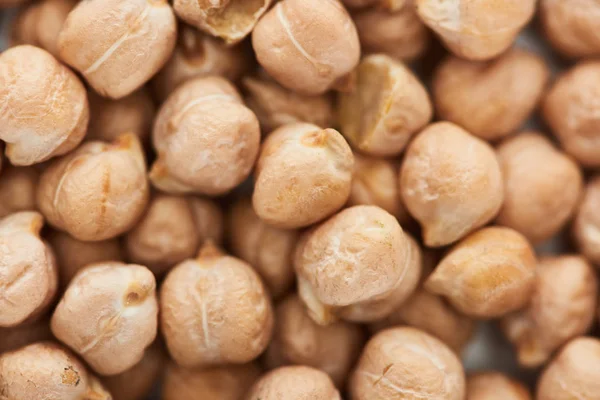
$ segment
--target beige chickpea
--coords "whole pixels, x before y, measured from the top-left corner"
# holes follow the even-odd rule
[[[113,400],[111,396],[95,377],[90,375],[83,364],[68,351],[55,343],[47,342],[39,342],[25,347],[18,350],[0,355],[0,385],[3,400],[39,399],[50,400]]]
[[[222,254],[211,242],[207,242],[202,248],[197,258],[187,260],[179,264],[169,272],[161,288],[161,327],[171,356],[180,366],[191,367],[224,364],[242,364],[253,360],[265,350],[271,338],[273,327],[273,312],[269,297],[257,273],[246,263],[233,257]]]
[[[484,140],[496,140],[514,133],[532,113],[540,101],[550,74],[544,60],[535,54],[527,51],[515,48],[505,53],[495,60],[484,62],[467,61],[451,56],[441,63],[436,69],[433,81],[433,94],[436,111],[440,118],[457,124]]]
[[[563,347],[559,354],[549,363],[538,382],[536,400],[596,400],[600,391],[600,339],[588,337],[582,337],[573,340]]]
[[[142,359],[145,350],[155,339],[157,332],[157,321],[158,305],[155,291],[156,283],[154,276],[146,267],[109,261],[91,265],[79,271],[72,280],[55,310],[51,320],[51,328],[55,337],[78,353],[97,373],[104,375],[115,375],[123,372],[132,367]]]
[[[450,244],[489,222],[496,216],[503,202],[504,194],[501,169],[492,147],[454,124],[440,121],[429,126],[412,141],[406,152],[400,173],[400,189],[403,201],[408,211],[422,226],[424,244],[430,247],[439,247]]]
[[[250,173],[259,152],[260,130],[259,123],[256,117],[243,103],[239,94],[233,85],[223,78],[217,77],[194,78],[177,88],[162,106],[156,118],[153,133],[153,143],[158,155],[150,173],[150,179],[157,188],[170,193],[187,193],[191,192],[213,196],[225,194],[245,180]]]
[[[10,215],[0,220],[0,258],[2,262],[0,266],[0,327],[12,327],[33,319],[45,311],[54,299],[57,290],[58,278],[55,258],[50,247],[39,236],[44,223],[43,217],[38,212],[19,212]]]
[[[174,48],[176,40],[176,18],[167,0],[87,0],[78,4],[69,15],[60,33],[58,44],[61,59],[81,73],[96,92],[103,96],[117,99],[127,96],[145,84],[168,60]]]
[[[174,363],[169,363],[166,370],[162,391],[162,400],[197,400],[200,393],[203,400],[242,400],[245,394],[260,376],[260,370],[256,364],[231,365],[206,368],[196,368],[190,369],[179,366]]]
[[[73,152],[55,161],[46,168],[40,178],[37,193],[37,203],[40,210],[52,225],[67,232],[76,239],[87,241],[99,241],[113,238],[131,229],[143,213],[149,196],[145,159],[138,137],[133,134],[120,135],[113,143],[95,141],[86,143]]]
[[[462,58],[474,60],[486,60],[496,57],[510,47],[523,27],[528,23],[534,14],[537,0],[480,0],[475,2],[468,0],[454,0],[450,1],[430,0],[416,0],[417,11],[423,22],[433,30],[453,53]]]
[[[594,176],[587,184],[580,206],[576,213],[573,225],[573,231],[575,242],[580,252],[595,265],[600,265],[600,176]]]
[[[528,389],[521,383],[501,373],[495,372],[482,372],[467,377],[467,395],[466,400],[531,400],[532,397]]]
[[[586,167],[600,167],[600,136],[599,132],[600,123],[596,114],[596,108],[600,98],[600,61],[585,61],[577,64],[562,74],[556,81],[546,95],[543,105],[542,113],[546,122],[550,127],[567,153],[571,155],[581,164]]]
[[[302,94],[317,95],[326,92],[353,70],[358,63],[360,56],[360,45],[356,28],[350,16],[338,0],[284,0],[279,2],[263,16],[255,28],[252,37],[253,47],[260,65],[283,86]]]
[[[89,116],[89,108],[84,86],[73,72],[59,62],[49,53],[41,49],[26,44],[8,49],[0,55],[0,95],[3,111],[0,115],[0,139],[6,142],[6,155],[12,164],[17,166],[32,165],[69,152],[80,143],[86,132]]]
[[[504,318],[502,322],[503,328],[508,338],[515,346],[520,364],[527,367],[537,367],[542,365],[551,357],[552,353],[572,338],[587,333],[595,319],[597,306],[598,286],[595,269],[582,257],[571,254],[541,259],[538,265],[535,287],[531,300],[526,308]]]
[[[327,374],[319,370],[306,366],[288,366],[275,369],[262,376],[254,385],[249,392],[244,398],[246,400],[279,400],[284,398],[288,400],[341,400],[340,394]]]
[[[319,369],[327,373],[338,387],[343,387],[344,383],[360,352],[364,337],[361,327],[347,322],[337,322],[327,326],[320,326],[311,319],[299,298],[295,293],[287,297],[278,304],[275,311],[275,318],[276,324],[273,338],[266,353],[266,363],[269,368],[274,368],[285,365],[304,365]]]
[[[341,208],[346,202],[350,192],[354,159],[351,149],[340,133],[333,129],[324,129],[308,123],[297,123],[283,126],[270,134],[262,146],[255,170],[255,185],[252,199],[254,209],[257,215],[266,222],[277,227],[289,229],[308,226],[329,216]]]
[[[459,359],[447,346],[437,339],[415,328],[403,327],[384,330],[372,337],[366,345],[350,381],[350,392],[352,400],[369,400],[373,399],[388,400],[417,398],[443,400],[463,400],[465,395],[465,375]]]
[[[425,288],[432,293],[444,296],[460,311],[468,315],[479,318],[492,318],[501,316],[525,306],[531,298],[535,287],[536,256],[532,246],[523,235],[509,228],[499,227],[486,227],[468,236],[450,250],[426,281]]]
[[[32,210],[36,210],[36,192],[39,176],[38,171],[32,167],[13,167],[9,166],[8,168],[3,168],[0,178],[0,218],[4,217],[15,212]]]
[[[44,319],[10,328],[0,328],[0,354],[16,350],[36,342],[50,340],[53,338],[50,329],[48,319],[44,318]]]
[[[338,99],[338,117],[342,133],[356,150],[375,156],[396,156],[402,152],[413,135],[423,128],[432,118],[432,106],[425,87],[405,65],[385,55],[378,54],[365,57],[357,67],[357,89],[349,93],[340,93]]]

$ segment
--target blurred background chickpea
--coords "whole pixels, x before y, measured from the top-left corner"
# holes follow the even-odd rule
[[[600,176],[595,176],[587,183],[581,203],[576,213],[573,225],[573,232],[576,246],[581,253],[596,266],[600,266]],[[0,176],[0,183],[2,179]]]
[[[31,323],[23,324],[15,327],[5,328],[0,328],[0,354],[13,351],[34,343],[42,341],[51,340],[52,336],[50,329],[48,318],[43,318]]]
[[[8,166],[3,168],[0,177],[0,219],[15,212],[36,210],[36,193],[39,176],[38,170],[32,167],[16,167]]]
[[[20,5],[26,3],[31,0],[0,0],[0,8],[11,7]]]
[[[249,392],[244,398],[246,400],[252,400],[256,399],[265,400],[278,400],[283,398],[291,400],[302,400],[306,399],[319,400],[341,400],[340,394],[327,374],[319,370],[305,366],[288,366],[278,368],[267,373],[260,378],[253,386]]]
[[[532,397],[527,388],[521,383],[499,372],[481,372],[468,376],[467,381],[467,395],[466,400],[531,400]]]

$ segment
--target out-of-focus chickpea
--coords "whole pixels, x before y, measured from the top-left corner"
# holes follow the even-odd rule
[[[0,328],[0,354],[16,350],[36,342],[50,340],[53,338],[50,329],[48,319],[44,318],[33,323],[30,323],[9,328]]]
[[[476,136],[486,140],[496,140],[515,132],[533,112],[542,97],[543,91],[549,79],[550,73],[543,59],[533,53],[516,48],[507,52],[495,60],[484,62],[467,61],[456,57],[450,57],[440,64],[435,73],[433,83],[433,94],[436,111],[440,118],[458,124]]]
[[[5,8],[17,6],[25,3],[31,0],[0,0],[0,8]]]
[[[15,212],[24,211],[36,210],[36,192],[39,176],[38,171],[32,167],[9,167],[3,169],[0,175],[0,218],[4,217]]]
[[[578,210],[577,211],[573,225],[573,231],[576,244],[580,252],[595,265],[600,265],[600,176],[595,176],[590,180],[585,189],[584,195]]]
[[[39,40],[36,27],[38,20],[38,14],[40,2],[35,3],[22,7],[13,19],[11,29],[9,47],[25,44],[29,44],[35,46],[39,46],[38,40]],[[0,0],[0,7],[2,7],[2,0]]]
[[[290,400],[341,400],[341,396],[328,375],[317,369],[305,366],[288,366],[278,368],[262,376],[253,386],[244,399],[247,400],[279,400],[283,398]]]
[[[466,400],[531,400],[532,398],[528,389],[521,383],[498,372],[483,372],[468,376],[467,381],[467,395]]]

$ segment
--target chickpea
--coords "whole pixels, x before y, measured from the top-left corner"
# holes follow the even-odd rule
[[[28,45],[23,45],[8,49],[0,55],[0,95],[4,112],[0,113],[0,139],[6,142],[6,155],[12,164],[17,166],[32,165],[69,152],[80,143],[86,132],[89,116],[89,108],[84,86],[73,72],[58,62],[54,57],[44,50]]]
[[[255,213],[267,223],[280,228],[290,229],[308,226],[329,216],[341,208],[346,202],[350,193],[354,161],[351,149],[340,133],[333,129],[323,129],[315,125],[304,123],[284,125],[272,133],[263,144],[255,171],[255,186],[252,199]]]
[[[415,138],[408,147],[400,173],[400,190],[404,204],[412,216],[419,221],[423,230],[423,238],[425,245],[432,247],[441,247],[456,241],[492,220],[498,213],[502,205],[504,196],[501,170],[497,159],[491,146],[455,125],[447,122],[438,122],[430,125]]]
[[[288,366],[279,368],[269,372],[261,377],[254,385],[245,398],[247,400],[279,400],[284,398],[288,400],[341,400],[341,396],[328,375],[321,371],[307,366]]]
[[[159,156],[151,169],[150,178],[155,186],[161,190],[171,193],[187,193],[191,192],[213,196],[225,194],[245,180],[250,173],[259,151],[260,131],[259,123],[256,117],[242,102],[240,95],[232,84],[220,77],[207,77],[190,80],[175,90],[160,109],[156,119],[153,134],[153,142]]]
[[[436,110],[440,118],[456,123],[475,135],[485,140],[496,140],[514,133],[532,113],[542,98],[543,91],[549,79],[550,72],[543,59],[533,53],[515,48],[505,53],[495,60],[484,62],[467,61],[456,57],[448,57],[436,70],[433,82],[433,94]]]
[[[528,390],[523,384],[500,373],[496,372],[484,372],[469,376],[467,379],[467,400],[531,400],[532,398]]]
[[[447,346],[437,339],[415,328],[403,327],[384,330],[371,338],[365,347],[350,381],[350,391],[352,400],[365,400],[378,399],[383,400],[420,398],[427,399],[454,400],[463,400],[465,395],[465,378],[462,366],[458,358]]]
[[[581,164],[585,167],[600,167],[600,137],[598,128],[600,124],[596,113],[597,104],[600,98],[600,61],[585,61],[577,64],[558,78],[547,94],[543,104],[542,112],[545,120],[560,142],[562,147]]]
[[[467,315],[478,318],[492,318],[501,316],[525,306],[531,299],[535,285],[536,256],[532,247],[524,236],[510,228],[498,227],[486,227],[468,236],[452,248],[429,277],[425,284],[425,288],[432,293],[444,296],[460,311]]]
[[[266,362],[269,368],[275,368],[285,365],[304,365],[319,369],[328,374],[337,387],[343,387],[344,383],[360,352],[364,337],[363,331],[359,326],[345,322],[337,322],[327,326],[320,326],[311,319],[299,298],[296,294],[292,294],[280,302],[276,308],[275,320],[276,322],[274,335],[266,354]]]
[[[600,391],[600,340],[589,337],[581,337],[570,341],[550,363],[542,375],[538,383],[536,400],[596,400]]]
[[[413,135],[426,126],[432,117],[432,107],[426,89],[411,71],[403,64],[385,55],[372,55],[364,58],[357,69],[357,89],[350,93],[341,93],[338,98],[338,117],[343,134],[355,149],[373,156],[395,156],[402,152]]]
[[[29,44],[35,46],[39,46],[39,39],[37,31],[38,15],[41,2],[37,2],[32,4],[27,4],[23,7],[19,9],[12,22],[9,39],[9,47],[25,44]],[[2,7],[2,0],[0,0],[0,7]]]
[[[243,364],[251,361],[260,355],[266,348],[271,338],[273,327],[273,312],[269,297],[258,275],[248,264],[238,259],[223,254],[209,241],[202,248],[197,258],[184,261],[173,268],[168,274],[161,288],[161,326],[171,357],[180,365],[184,367],[206,366],[221,364]]]
[[[51,249],[39,236],[44,223],[43,217],[38,212],[19,212],[0,219],[0,257],[2,261],[0,267],[0,327],[12,327],[33,319],[43,313],[50,305],[53,300],[57,290],[57,269],[55,259]]]
[[[9,328],[0,328],[0,354],[16,350],[39,341],[51,340],[52,336],[49,325],[49,321],[46,319],[43,319],[30,323]]]
[[[65,231],[78,240],[87,241],[99,241],[113,238],[131,229],[141,216],[148,201],[149,193],[144,155],[138,137],[133,134],[120,135],[113,143],[97,142],[87,142],[75,151],[55,161],[46,168],[40,178],[37,193],[38,207],[52,225]]]
[[[0,219],[10,214],[21,211],[30,211],[36,209],[36,192],[39,176],[38,171],[32,167],[9,167],[2,170],[0,177]]]
[[[284,0],[279,2],[261,18],[254,30],[252,37],[253,47],[259,64],[284,87],[305,95],[318,95],[324,93],[335,85],[357,66],[360,56],[360,45],[356,28],[350,16],[338,0]]]
[[[2,390],[2,398],[8,400],[34,399],[55,400],[112,400],[112,396],[104,388],[97,379],[88,373],[85,367],[77,358],[57,344],[49,342],[39,342],[25,347],[18,350],[0,355],[0,386]]]
[[[157,331],[157,320],[158,306],[155,292],[156,284],[154,276],[146,267],[118,262],[104,262],[91,265],[79,271],[72,280],[55,310],[51,320],[51,328],[55,337],[78,353],[97,373],[104,375],[114,375],[119,374],[134,366],[142,359],[145,349],[154,341]]]
[[[600,205],[600,176],[594,176],[587,185],[580,205],[577,211],[573,225],[573,231],[576,244],[581,253],[594,264],[600,265],[600,213],[598,212]]]
[[[486,60],[496,57],[510,47],[523,27],[530,21],[535,11],[537,0],[481,0],[474,2],[470,0],[455,0],[451,1],[429,0],[416,0],[417,11],[423,22],[433,30],[453,53],[462,58],[473,60]]]
[[[167,0],[87,0],[78,4],[69,15],[60,33],[58,44],[61,59],[81,73],[96,92],[103,96],[117,99],[127,96],[145,84],[168,60],[174,48],[176,40],[176,18]]]
[[[587,333],[594,321],[596,312],[598,292],[598,285],[595,269],[581,257],[572,254],[540,259],[537,269],[537,277],[534,291],[530,302],[526,308],[512,315],[505,317],[503,321],[503,328],[508,338],[516,347],[519,363],[527,367],[537,367],[542,365],[551,357],[552,353],[572,338]]]
[[[12,7],[27,3],[27,2],[31,0],[0,0],[0,8],[5,8]]]

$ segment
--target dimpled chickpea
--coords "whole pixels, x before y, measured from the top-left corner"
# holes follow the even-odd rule
[[[129,230],[141,216],[148,201],[149,193],[144,155],[138,137],[133,134],[120,135],[113,143],[99,142],[88,142],[70,154],[55,161],[47,167],[41,175],[37,193],[38,207],[52,225],[67,232],[77,239],[85,241],[97,241],[113,238]]]
[[[577,64],[558,78],[546,96],[543,106],[543,116],[567,153],[573,156],[581,164],[586,167],[600,167],[600,122],[597,115],[597,108],[600,101],[600,61],[585,61]]]
[[[0,220],[0,284],[0,327],[12,327],[39,316],[50,304],[53,300],[57,290],[57,269],[55,259],[51,249],[39,236],[44,223],[43,217],[38,212],[19,212],[10,215]]]
[[[8,168],[3,168],[0,178],[0,218],[19,211],[36,210],[36,192],[39,176],[38,171],[32,167],[13,167],[9,166]]]
[[[186,367],[206,366],[220,364],[240,364],[249,362],[259,356],[266,348],[271,338],[273,327],[273,312],[269,297],[257,273],[246,263],[233,257],[222,254],[211,242],[207,242],[200,251],[197,258],[184,261],[170,271],[161,287],[161,329],[171,356],[180,365]]]
[[[589,337],[581,337],[573,340],[563,347],[559,354],[549,363],[538,382],[536,400],[596,400],[600,391],[600,340]]]
[[[253,47],[260,65],[283,86],[300,93],[310,95],[322,94],[344,79],[357,66],[360,56],[360,45],[356,28],[350,16],[338,0],[284,0],[279,2],[259,21],[252,35]]]
[[[261,377],[254,385],[244,399],[247,400],[278,400],[282,399],[291,400],[341,400],[341,396],[329,376],[320,370],[305,366],[289,366],[278,368],[269,372]]]
[[[163,66],[172,53],[176,39],[176,18],[167,0],[87,0],[79,3],[69,15],[60,33],[58,45],[61,59],[80,72],[99,95],[117,99],[127,96],[142,86]]]
[[[477,60],[485,60],[493,58],[505,51],[514,42],[520,31],[530,20],[534,14],[537,0],[454,0],[450,1],[436,0],[416,0],[417,11],[423,22],[433,30],[453,53],[462,58]]]
[[[583,190],[583,177],[578,165],[569,157],[556,149],[550,140],[536,132],[525,132],[503,142],[497,149],[497,155],[502,169],[505,191],[504,203],[496,220],[498,224],[510,227],[520,232],[535,244],[544,241],[555,235],[568,221],[575,212]]]
[[[432,293],[444,296],[460,311],[468,315],[479,318],[492,318],[501,316],[525,306],[531,298],[535,285],[536,256],[532,247],[524,236],[510,228],[498,227],[486,227],[468,236],[450,250],[426,281],[425,288]]]
[[[78,272],[67,288],[51,319],[51,328],[55,337],[78,353],[97,373],[104,375],[113,375],[121,373],[132,367],[142,359],[145,349],[154,341],[157,331],[157,320],[158,306],[155,292],[156,284],[154,276],[146,267],[118,262],[104,262],[90,265]]]
[[[0,328],[0,354],[13,351],[39,341],[51,340],[52,336],[49,325],[49,321],[46,319],[43,319],[30,323],[9,328]]]
[[[163,104],[156,118],[153,134],[153,144],[159,155],[150,172],[150,178],[156,187],[169,193],[185,193],[192,192],[208,195],[223,195],[244,181],[250,173],[259,151],[260,131],[259,123],[256,117],[243,103],[239,94],[233,85],[223,78],[217,77],[206,77],[191,80],[180,86]]]
[[[437,339],[415,328],[401,327],[384,330],[372,337],[365,347],[350,381],[350,392],[352,400],[385,400],[408,399],[450,400],[463,400],[465,395],[465,378],[462,366],[458,358],[447,346]]]
[[[537,367],[543,365],[551,356],[553,352],[573,337],[585,334],[590,328],[595,319],[598,293],[598,284],[595,270],[583,257],[571,255],[560,256],[540,259],[537,269],[537,277],[534,291],[531,300],[526,308],[503,319],[503,328],[508,338],[516,347],[520,364],[529,367]]]
[[[308,123],[298,123],[284,126],[271,133],[262,146],[255,170],[255,186],[253,194],[253,206],[257,215],[266,222],[277,227],[290,229],[308,226],[325,218],[337,211],[346,203],[350,192],[354,159],[351,149],[340,133],[333,129],[324,129]]]
[[[543,59],[533,53],[519,49],[512,49],[493,61],[483,62],[466,61],[452,56],[446,59],[436,70],[433,82],[433,94],[436,110],[440,118],[456,123],[478,137],[487,140],[496,140],[515,132],[535,109],[541,98],[550,74],[549,70]]]
[[[28,45],[22,45],[4,51],[0,56],[0,97],[2,101],[2,108],[0,112],[0,139],[6,142],[6,155],[12,164],[18,166],[35,164],[66,153],[75,148],[82,141],[87,128],[89,116],[89,107],[84,87],[75,74],[44,50]]]
[[[466,400],[531,400],[532,398],[528,390],[523,384],[500,373],[496,372],[485,372],[472,375],[467,378],[467,395]]]
[[[440,122],[431,125],[421,132],[408,147],[400,173],[400,189],[404,204],[411,215],[420,222],[423,232],[424,244],[430,247],[438,247],[450,244],[492,220],[497,214],[503,202],[504,192],[500,166],[492,147],[454,124],[446,122]]]
[[[381,157],[397,155],[404,150],[411,137],[431,120],[433,111],[429,97],[425,88],[412,72],[403,64],[385,55],[370,55],[362,60],[357,69],[357,88],[351,93],[340,93],[338,100],[338,115],[341,131],[355,149],[368,154]]]
[[[600,176],[595,176],[590,180],[585,189],[584,195],[576,214],[573,226],[573,231],[576,244],[580,252],[595,265],[600,265]]]
[[[78,359],[65,349],[55,343],[47,342],[40,342],[0,356],[0,393],[2,400],[22,400],[26,399],[55,400],[112,400],[112,396],[104,388],[97,379],[89,374],[84,366]]]

